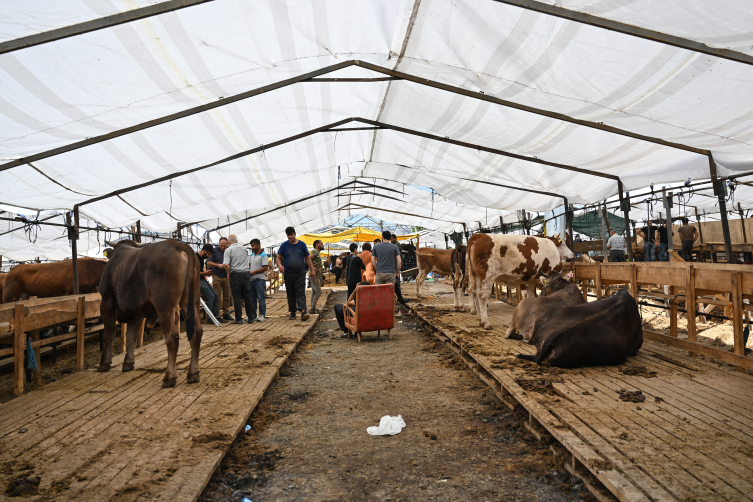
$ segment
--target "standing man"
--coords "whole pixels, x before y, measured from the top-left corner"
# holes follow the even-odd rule
[[[608,239],[607,246],[610,252],[610,262],[625,262],[625,239],[619,234],[614,230],[610,230],[610,238]]]
[[[228,236],[229,247],[224,251],[223,266],[229,277],[230,288],[232,293],[235,310],[235,318],[231,324],[243,324],[242,311],[242,306],[245,302],[247,315],[250,315],[251,298],[250,293],[249,256],[247,250],[239,244],[235,235]],[[252,322],[249,317],[248,322]]]
[[[206,300],[207,305],[215,317],[220,321],[218,296],[207,280],[207,276],[214,273],[210,270],[206,270],[206,259],[214,251],[214,247],[210,244],[205,244],[197,254],[199,259],[200,279],[200,293]]]
[[[682,217],[682,225],[679,229],[679,233],[681,238],[681,242],[683,257],[686,261],[690,262],[692,259],[693,246],[695,242],[699,237],[699,233],[695,226],[689,225],[689,221],[687,217]]]
[[[229,321],[234,320],[230,313],[230,306],[231,292],[228,275],[223,265],[224,261],[224,253],[228,246],[228,241],[225,237],[221,237],[219,241],[219,246],[214,249],[212,253],[208,258],[207,265],[213,269],[212,278],[213,276],[212,286],[218,297],[218,301],[221,308],[221,312],[222,318]]]
[[[259,239],[252,239],[250,242],[252,253],[249,258],[250,268],[250,311],[247,305],[247,312],[250,322],[256,321],[261,322],[265,321],[266,307],[265,297],[266,287],[266,274],[269,269],[269,256],[262,250]],[[259,316],[257,317],[256,313],[257,301],[259,308]]]
[[[648,220],[646,225],[636,232],[644,239],[644,255],[645,253],[644,261],[652,262],[655,261],[655,238],[657,227],[653,226],[651,220]]]
[[[668,234],[669,232],[666,221],[665,221],[658,227],[656,232],[659,243],[660,250],[659,255],[659,261],[669,262],[668,247]]]
[[[357,254],[358,246],[356,243],[351,243],[349,247],[351,254],[347,259],[346,282],[348,290],[348,299],[361,281],[362,283],[362,271],[367,270],[362,260]]]
[[[390,242],[397,248],[400,259],[400,263],[397,267],[397,274],[395,284],[395,293],[398,299],[399,303],[405,306],[407,302],[402,296],[401,292],[400,279],[400,273],[402,266],[402,250],[398,242],[396,234],[391,234]]]
[[[310,275],[309,279],[312,288],[311,305],[310,311],[313,313],[318,313],[316,309],[316,304],[321,295],[321,288],[324,278],[325,271],[320,252],[325,248],[321,240],[316,240],[313,244],[311,254],[311,261],[316,272],[316,276]]]
[[[387,229],[382,234],[384,241],[373,248],[372,253],[372,262],[374,266],[376,274],[375,285],[385,284],[395,284],[397,275],[401,266],[401,257],[397,247],[390,242],[391,234]]]
[[[310,317],[306,309],[305,284],[307,265],[311,273],[312,278],[316,278],[316,271],[313,265],[307,246],[296,238],[296,233],[294,227],[287,227],[285,231],[288,240],[281,245],[277,254],[277,265],[284,278],[290,315],[289,320],[296,320],[297,309],[301,311],[301,318],[304,322]]]

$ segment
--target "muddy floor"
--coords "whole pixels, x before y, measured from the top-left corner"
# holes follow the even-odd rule
[[[333,300],[343,301],[345,292],[335,292],[314,329],[301,344],[291,362],[274,381],[248,422],[252,429],[236,440],[199,500],[207,502],[248,499],[252,501],[449,500],[571,501],[592,499],[586,489],[557,465],[547,445],[538,444],[522,425],[525,415],[522,408],[513,413],[494,397],[490,390],[446,347],[428,332],[422,332],[411,315],[397,317],[398,327],[391,340],[368,333],[361,343],[341,338],[332,312]],[[401,415],[408,426],[395,436],[369,436],[365,428],[377,425],[383,415]]]

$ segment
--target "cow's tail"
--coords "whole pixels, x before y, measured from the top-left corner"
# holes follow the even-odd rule
[[[536,357],[535,355],[519,354],[515,356],[519,359],[536,362]]]
[[[186,316],[186,329],[188,341],[191,341],[195,333],[196,319],[196,309],[194,304],[195,298],[195,289],[197,285],[196,282],[198,274],[198,259],[193,252],[189,256],[193,255],[192,259],[187,268],[187,272],[186,283],[189,289],[188,296],[188,302]]]

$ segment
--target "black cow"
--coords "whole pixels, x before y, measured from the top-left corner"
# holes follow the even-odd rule
[[[514,310],[511,324],[505,336],[509,339],[530,339],[532,330],[536,321],[553,307],[562,306],[578,305],[586,303],[578,286],[562,277],[559,272],[553,271],[548,276],[544,274],[541,279],[544,289],[542,296],[536,297],[529,296],[521,300]]]
[[[546,362],[554,366],[566,368],[622,364],[630,356],[636,355],[643,342],[642,325],[636,302],[626,289],[613,296],[599,301],[572,306],[563,306],[553,307],[535,322],[529,342],[537,346],[537,355],[533,356],[520,354],[518,358],[534,361],[539,364]]]
[[[100,281],[101,305],[101,315],[104,326],[104,347],[97,372],[109,371],[112,361],[112,348],[116,321],[128,324],[126,336],[127,350],[122,368],[123,372],[132,371],[135,365],[134,350],[135,338],[143,320],[158,317],[168,351],[168,363],[162,387],[175,387],[177,377],[176,364],[179,340],[180,310],[185,315],[187,337],[192,348],[187,383],[199,383],[199,351],[203,330],[201,324],[196,322],[200,305],[199,280],[199,260],[196,254],[187,244],[173,240],[144,245],[128,240],[109,244],[115,249],[108,255],[109,261]]]

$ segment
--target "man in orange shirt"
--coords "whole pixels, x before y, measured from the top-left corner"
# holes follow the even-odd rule
[[[375,281],[375,272],[374,267],[371,260],[372,256],[372,245],[369,243],[364,243],[362,248],[363,250],[359,256],[362,260],[366,267],[362,272],[362,281],[368,282],[370,285],[374,285]]]

